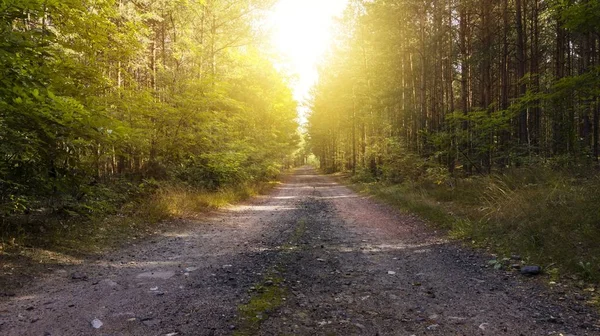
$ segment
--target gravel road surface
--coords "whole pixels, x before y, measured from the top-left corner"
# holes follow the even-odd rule
[[[494,270],[486,264],[492,257],[447,240],[413,216],[404,214],[354,192],[305,166],[284,178],[283,183],[270,194],[240,205],[230,207],[189,223],[178,231],[166,233],[79,265],[61,267],[22,288],[14,296],[0,298],[0,335],[29,335],[52,336],[76,335],[452,335],[600,335],[598,316],[582,302],[558,290],[547,288],[539,278],[527,278],[513,271]]]

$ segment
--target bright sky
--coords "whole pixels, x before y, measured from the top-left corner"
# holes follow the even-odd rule
[[[318,77],[316,66],[331,42],[333,18],[341,15],[347,3],[347,0],[280,0],[275,6],[269,20],[273,27],[272,43],[283,55],[287,59],[286,66],[299,77],[294,86],[294,96],[301,104],[308,96],[309,90],[316,81]],[[300,114],[301,124],[305,121],[305,112],[301,107]]]

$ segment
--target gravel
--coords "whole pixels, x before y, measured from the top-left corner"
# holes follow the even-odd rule
[[[449,241],[426,226],[421,220],[359,195],[308,168],[300,168],[292,174],[270,195],[213,213],[200,220],[190,220],[179,229],[79,265],[54,270],[9,296],[0,296],[0,335],[230,335],[235,333],[258,335],[478,335],[600,335],[598,315],[580,300],[558,297],[542,283],[543,276],[523,277],[518,270],[496,270],[484,266],[491,257]],[[271,300],[268,305],[253,304],[258,300]]]

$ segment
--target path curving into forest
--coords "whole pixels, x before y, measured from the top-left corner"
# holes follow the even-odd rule
[[[598,316],[581,302],[561,298],[564,293],[547,290],[538,280],[484,267],[489,257],[447,241],[425,226],[419,219],[401,213],[355,193],[309,167],[303,167],[286,177],[281,185],[269,195],[217,212],[177,232],[172,232],[78,266],[59,269],[0,302],[0,335],[364,335],[600,335]]]

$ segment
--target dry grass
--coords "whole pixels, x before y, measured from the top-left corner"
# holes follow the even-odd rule
[[[82,263],[88,256],[134,243],[138,240],[165,232],[181,229],[181,225],[188,225],[208,211],[241,201],[255,195],[265,193],[274,187],[277,182],[261,182],[212,192],[187,188],[180,186],[162,186],[148,197],[130,201],[120,208],[118,212],[113,214],[97,213],[88,218],[76,217],[65,219],[58,217],[41,217],[14,222],[0,227],[0,288],[9,292],[27,284],[30,279],[56,265],[72,265]]]
[[[265,193],[272,189],[276,182],[262,182],[258,183],[241,185],[216,191],[199,190],[181,186],[166,185],[161,187],[148,197],[127,202],[116,214],[97,214],[89,218],[77,217],[65,219],[53,217],[24,221],[13,225],[10,229],[2,233],[2,241],[0,245],[0,254],[22,254],[24,248],[42,251],[51,251],[74,256],[100,252],[154,234],[181,224],[183,219],[193,219],[205,213],[249,198],[256,195]]]
[[[469,241],[479,246],[484,246],[501,255],[520,254],[527,262],[540,264],[551,274],[561,274],[596,283],[600,280],[600,191],[600,179],[594,171],[579,173],[554,171],[544,168],[514,170],[501,175],[484,176],[450,180],[443,183],[432,183],[426,180],[410,181],[401,184],[369,183],[358,183],[353,186],[359,190],[374,194],[404,210],[416,213],[440,227],[447,229],[452,237]]]

